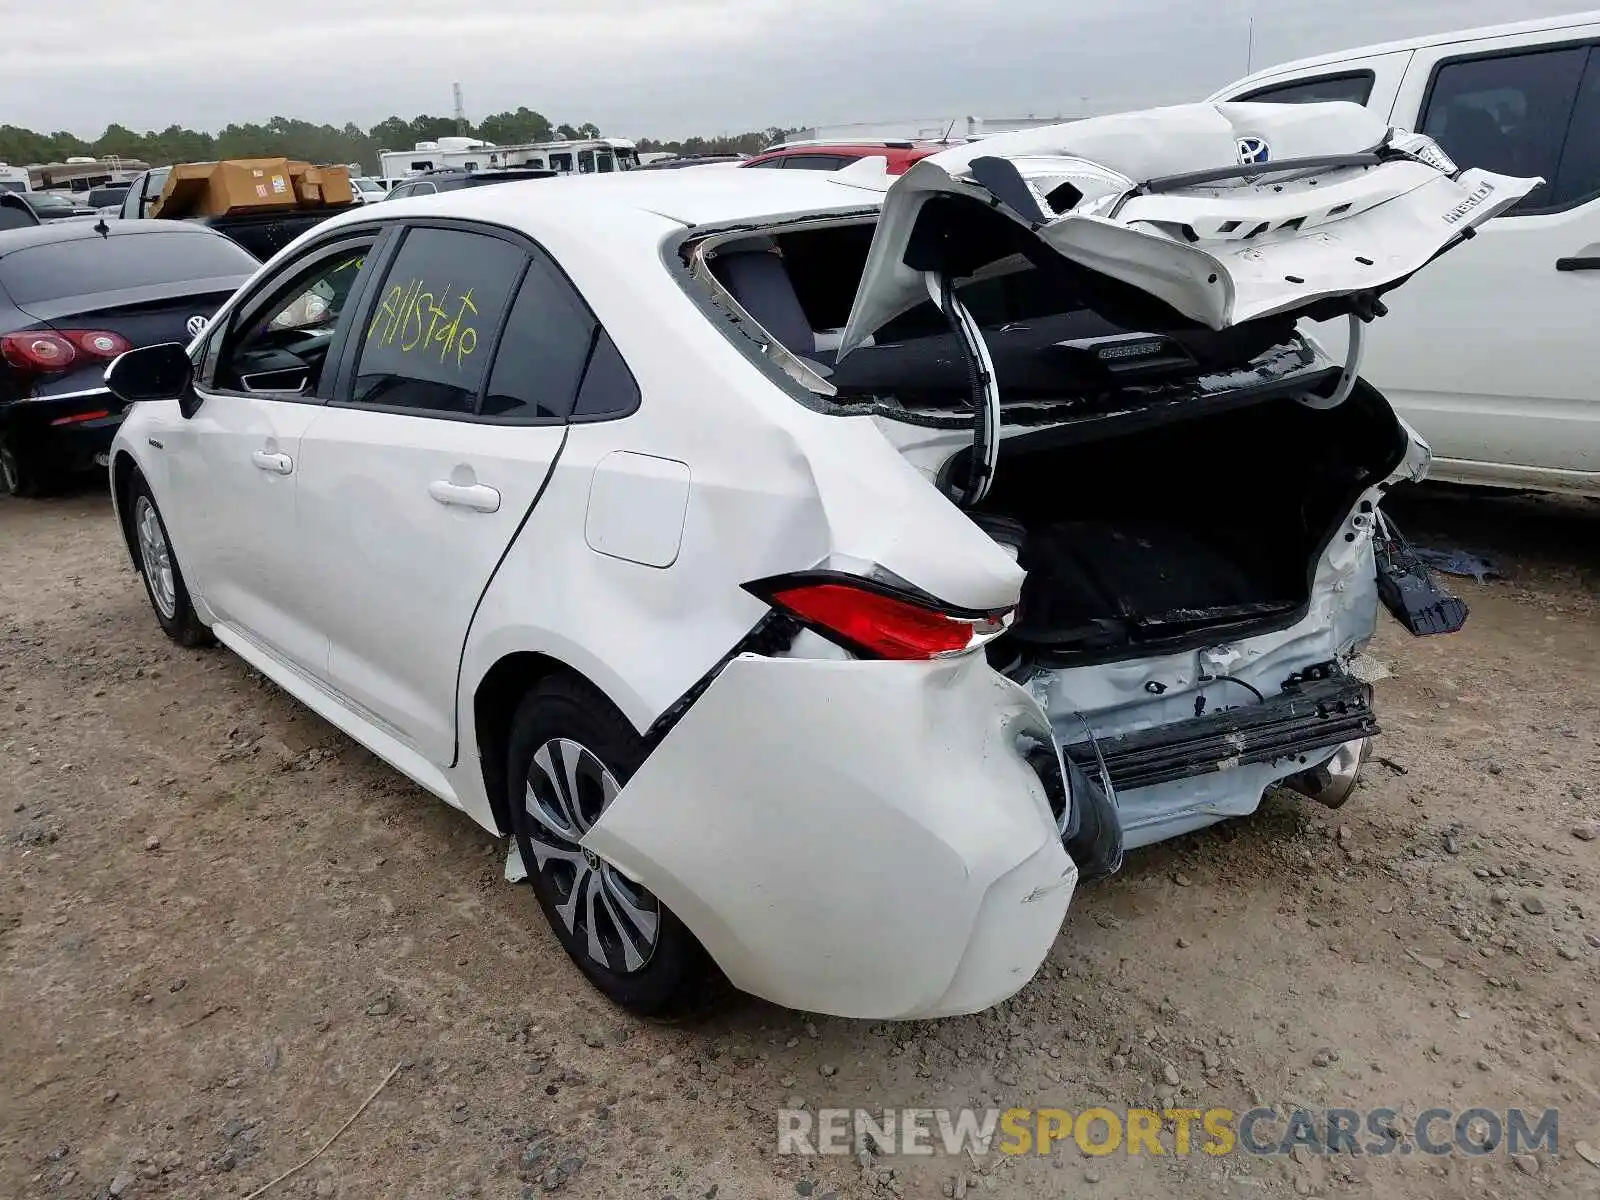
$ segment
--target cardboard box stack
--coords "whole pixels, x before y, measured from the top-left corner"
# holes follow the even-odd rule
[[[354,200],[346,166],[320,167],[281,158],[262,158],[174,165],[157,203],[150,215],[161,218],[216,216],[299,208],[314,208],[349,204]]]
[[[319,167],[292,161],[290,167],[296,199],[301,207],[337,206],[351,203],[354,199],[348,168],[342,165]]]

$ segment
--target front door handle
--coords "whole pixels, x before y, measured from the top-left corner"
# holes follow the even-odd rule
[[[293,469],[293,460],[286,454],[259,450],[252,453],[252,462],[258,469],[282,475],[289,475]]]
[[[1557,260],[1555,269],[1560,272],[1569,272],[1595,270],[1600,270],[1600,256],[1580,256],[1576,257],[1564,257]]]
[[[501,500],[500,493],[496,489],[480,484],[459,484],[444,480],[436,480],[429,484],[428,491],[433,499],[444,505],[468,508],[478,512],[491,513],[498,511]]]

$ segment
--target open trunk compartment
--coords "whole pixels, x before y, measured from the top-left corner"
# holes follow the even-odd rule
[[[1318,561],[1365,492],[1394,472],[1410,444],[1403,428],[1377,392],[1362,384],[1340,406],[1321,410],[1285,397],[1219,411],[1193,408],[1163,424],[1117,435],[1098,424],[1060,426],[1003,441],[995,484],[974,518],[1002,541],[1015,543],[1026,577],[1014,628],[993,650],[997,666],[1020,659],[1046,666],[1080,665],[1182,650],[1289,626],[1307,611]]]

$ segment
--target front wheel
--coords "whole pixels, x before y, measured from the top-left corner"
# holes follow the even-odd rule
[[[210,643],[211,635],[196,613],[163,520],[147,483],[142,476],[135,476],[129,491],[130,515],[136,562],[157,620],[166,634],[181,646],[195,647]]]
[[[717,971],[691,932],[650,892],[579,844],[646,756],[645,744],[630,724],[598,691],[576,679],[553,676],[532,688],[514,716],[508,758],[508,781],[513,830],[531,885],[558,940],[585,976],[618,1005],[642,1017],[677,1015],[702,1007],[716,993]]]

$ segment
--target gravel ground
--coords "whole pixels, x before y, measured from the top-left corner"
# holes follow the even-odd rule
[[[371,1198],[583,1196],[742,1200],[747,1197],[1140,1196],[1600,1197],[1600,1169],[1573,1149],[1600,1143],[1600,840],[1590,840],[1600,819],[1600,504],[1420,494],[1394,505],[1414,539],[1493,553],[1507,578],[1452,584],[1474,607],[1468,630],[1452,638],[1413,640],[1387,620],[1373,651],[1394,673],[1379,685],[1385,756],[1342,811],[1275,795],[1256,816],[1133,855],[1116,879],[1081,892],[1044,969],[1012,1002],[974,1018],[898,1025],[810,1017],[741,998],[690,1026],[641,1023],[603,1004],[558,951],[528,891],[499,882],[504,849],[221,651],[181,652],[160,636],[136,577],[123,566],[104,497],[93,491],[43,502],[0,502],[0,1197],[245,1197],[319,1148],[398,1065],[392,1080],[331,1149],[268,1196]],[[1391,1106],[1405,1123],[1426,1107],[1560,1108],[1560,1156],[1086,1157],[1070,1143],[1045,1157],[800,1159],[776,1154],[776,1108],[792,1096],[814,1106]]]

